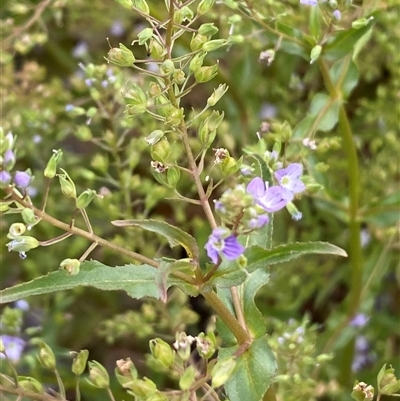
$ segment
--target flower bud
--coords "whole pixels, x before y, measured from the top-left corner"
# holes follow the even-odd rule
[[[93,201],[96,196],[97,195],[95,190],[87,189],[79,195],[79,196],[76,200],[76,207],[79,209],[84,209]]]
[[[25,189],[28,187],[33,178],[29,169],[26,171],[16,171],[15,175],[14,176],[14,183],[18,188]]]
[[[182,24],[182,22],[186,21],[190,21],[193,19],[194,15],[194,14],[190,7],[186,6],[184,6],[180,8],[175,10],[174,19],[174,23],[178,24]]]
[[[208,128],[211,132],[216,130],[222,122],[224,118],[224,112],[220,113],[219,111],[214,111],[207,117],[206,122]]]
[[[174,62],[170,59],[167,59],[161,64],[160,69],[163,74],[167,76],[171,75],[175,70]]]
[[[194,52],[202,48],[203,45],[207,42],[208,38],[207,36],[200,34],[195,34],[197,35],[193,35],[193,36],[190,43],[190,49]]]
[[[50,159],[44,171],[44,176],[48,178],[54,178],[56,174],[57,165],[60,160],[61,159],[63,154],[62,150],[53,150],[53,154]]]
[[[63,173],[64,174],[58,174],[58,176],[61,188],[62,193],[67,197],[76,198],[76,190],[75,185],[71,178],[69,176],[64,169],[61,169]]]
[[[0,127],[0,154],[2,154],[8,150],[10,150],[12,149],[15,142],[15,138],[11,132],[9,132],[5,135],[4,136],[4,131],[2,127]]]
[[[216,346],[217,346],[215,337],[212,332],[207,335],[203,334],[205,333],[200,333],[199,335],[195,337],[196,341],[196,348],[201,358],[208,359],[212,357],[216,350]]]
[[[111,48],[108,53],[108,61],[118,66],[125,67],[127,67],[132,66],[136,59],[135,58],[132,51],[127,48],[126,46],[121,43],[120,43],[118,48]]]
[[[198,69],[194,72],[194,75],[196,82],[201,83],[207,82],[214,78],[217,75],[218,71],[218,64],[216,64],[212,66],[205,66]]]
[[[74,134],[79,140],[84,141],[90,141],[93,137],[93,135],[91,129],[86,125],[81,125],[79,126],[78,126],[74,133]]]
[[[180,169],[176,167],[170,167],[167,171],[167,181],[169,185],[171,188],[175,188],[180,178]]]
[[[0,164],[2,164],[4,169],[10,171],[14,167],[16,160],[15,153],[10,149],[8,149],[4,154],[4,155],[2,158],[0,155]]]
[[[26,391],[30,391],[36,393],[42,393],[43,391],[43,387],[40,382],[35,379],[31,377],[22,376],[18,376],[18,384],[22,389]]]
[[[189,70],[190,72],[194,72],[198,70],[203,64],[203,61],[206,55],[206,53],[202,52],[197,54],[196,54],[190,62],[189,66]]]
[[[180,69],[176,69],[173,74],[173,79],[176,83],[180,85],[184,83],[185,81],[185,75],[184,71]]]
[[[56,366],[56,361],[55,356],[52,350],[46,343],[42,342],[41,341],[40,347],[40,351],[38,356],[39,360],[43,367],[48,369],[50,370],[54,370]]]
[[[166,54],[166,50],[158,40],[159,39],[153,38],[150,41],[149,48],[149,52],[151,56],[154,60],[160,60]]]
[[[370,385],[365,384],[367,383],[356,381],[352,391],[351,396],[354,400],[359,401],[371,401],[373,400],[374,392],[374,388]]]
[[[214,91],[212,95],[208,98],[207,102],[207,106],[210,107],[214,106],[222,97],[227,91],[229,87],[225,84],[220,84],[217,89],[214,89]]]
[[[209,129],[206,120],[205,120],[201,122],[201,123],[198,130],[198,136],[201,143],[204,147],[205,148],[209,148],[213,142],[216,136],[216,130],[212,131],[211,133]]]
[[[75,375],[79,376],[84,372],[86,365],[89,353],[89,351],[85,349],[83,350],[82,350],[78,353],[76,353],[76,357],[73,359],[72,366],[72,371]]]
[[[160,141],[164,136],[164,132],[160,130],[154,130],[153,132],[146,137],[144,138],[148,145],[154,145]]]
[[[25,224],[21,223],[14,223],[10,226],[9,231],[9,232],[7,236],[8,238],[12,239],[21,235],[25,233],[26,229],[26,228]]]
[[[149,340],[150,349],[151,353],[156,360],[158,361],[164,366],[168,368],[173,364],[174,360],[174,354],[171,348],[168,343],[159,338]]]
[[[357,19],[357,20],[352,22],[352,28],[355,29],[360,29],[364,27],[369,24],[370,21],[374,19],[373,18],[372,16],[368,18],[363,18]]]
[[[81,262],[77,259],[73,259],[67,258],[68,259],[64,259],[60,264],[59,267],[61,270],[65,270],[69,275],[76,275],[79,273],[80,269]]]
[[[157,387],[155,383],[151,380],[144,376],[143,380],[139,379],[134,380],[131,384],[130,387],[131,390],[134,395],[139,398],[143,398],[147,400],[150,396],[156,393],[157,389]]]
[[[22,219],[27,226],[28,230],[30,230],[35,224],[39,223],[40,219],[39,218],[35,216],[35,212],[27,207],[22,210],[21,215]]]
[[[139,32],[138,37],[138,41],[139,45],[143,45],[153,37],[153,29],[151,28],[146,28]]]
[[[315,45],[311,51],[310,56],[310,64],[312,64],[318,59],[320,55],[322,50],[322,46],[318,45]]]
[[[6,244],[9,252],[13,251],[18,252],[26,252],[39,246],[39,242],[36,238],[29,236],[19,236],[15,238],[10,242]]]
[[[128,9],[132,9],[132,0],[114,0],[116,1],[124,7]]]
[[[152,146],[150,154],[151,153],[152,158],[157,161],[164,162],[167,160],[170,153],[170,147],[171,149],[169,142],[166,137],[164,137],[158,142]]]
[[[225,176],[231,175],[240,169],[242,162],[243,156],[238,160],[237,161],[233,158],[229,156],[222,160],[221,164],[220,162],[220,167],[223,174]]]
[[[216,34],[219,30],[214,24],[215,23],[205,23],[201,25],[198,30],[198,34],[206,36],[212,36]]]
[[[135,108],[136,114],[140,114],[145,112],[147,109],[147,100],[145,92],[141,89],[139,85],[135,84],[132,84],[132,86],[129,90],[125,95],[125,101],[128,105],[136,107]]]
[[[145,0],[132,0],[133,4],[133,7],[142,13],[148,15],[150,12],[149,8]]]
[[[378,390],[380,394],[390,395],[396,393],[400,388],[400,380],[398,380],[394,374],[395,370],[390,365],[390,368],[386,369],[386,363],[380,371],[377,378],[378,386]]]
[[[9,184],[11,180],[11,176],[9,172],[4,170],[1,170],[0,173],[0,188],[4,188],[8,187],[8,183]]]
[[[207,42],[202,46],[202,50],[208,52],[215,50],[223,46],[227,43],[227,40],[223,39],[215,39],[217,40],[212,40]]]
[[[215,2],[215,0],[201,0],[197,8],[197,14],[202,15],[208,12],[213,6]]]
[[[149,85],[149,88],[148,93],[151,98],[155,98],[161,95],[162,91],[160,86],[156,83],[155,82],[151,82]]]
[[[105,389],[109,387],[109,376],[106,370],[99,362],[95,361],[90,361],[89,363],[88,361],[89,371],[89,377],[88,382],[95,387]]]
[[[178,126],[181,122],[184,116],[184,109],[182,108],[179,109],[172,106],[169,109],[169,114],[168,114],[165,122],[171,126],[176,127],[174,126]]]
[[[225,358],[218,361],[214,366],[211,371],[212,381],[212,387],[215,388],[219,387],[225,384],[229,379],[233,373],[235,369],[236,365],[236,360],[232,357],[228,357],[230,358]]]
[[[193,365],[185,369],[185,370],[181,376],[179,382],[179,386],[181,390],[186,391],[184,390],[189,390],[192,385],[194,382],[196,375],[196,370]]]

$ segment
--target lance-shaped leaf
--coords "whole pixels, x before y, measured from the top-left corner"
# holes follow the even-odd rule
[[[179,228],[162,221],[147,219],[149,220],[118,220],[112,221],[113,225],[121,227],[130,227],[128,226],[140,227],[148,231],[154,232],[163,236],[166,237],[171,247],[176,247],[174,246],[181,245],[185,249],[189,257],[197,260],[199,256],[199,251],[197,243],[195,239],[190,235]]]
[[[329,243],[316,241],[318,242],[312,242],[294,243],[281,245],[271,249],[256,245],[247,248],[244,255],[247,259],[247,265],[244,269],[235,261],[223,261],[210,281],[214,284],[223,287],[239,284],[244,281],[246,275],[260,268],[265,268],[275,264],[287,262],[298,258],[302,256],[314,254],[326,254],[347,257],[347,253],[341,248]]]
[[[45,294],[67,290],[82,286],[94,287],[103,290],[123,290],[130,296],[134,298],[150,297],[159,298],[160,294],[156,282],[156,275],[157,269],[148,265],[129,265],[114,267],[110,267],[102,264],[96,261],[90,261],[82,263],[79,274],[75,275],[69,275],[65,270],[57,270],[28,282],[22,283],[0,291],[0,304],[27,298],[31,296]]]
[[[237,365],[235,370],[225,386],[228,397],[230,401],[261,401],[269,387],[276,370],[276,363],[275,358],[270,348],[266,337],[264,336],[254,340],[250,346],[237,360]],[[233,355],[239,346],[220,349],[218,359],[226,358]]]

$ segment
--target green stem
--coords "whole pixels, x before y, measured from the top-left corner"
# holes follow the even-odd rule
[[[54,369],[54,373],[56,377],[60,393],[61,396],[64,401],[66,398],[66,394],[64,384],[57,369]]]
[[[363,264],[362,259],[361,236],[361,227],[359,219],[359,196],[360,192],[359,169],[357,151],[349,121],[343,103],[342,103],[339,110],[339,127],[342,137],[344,149],[346,153],[347,163],[347,171],[349,183],[349,206],[347,211],[349,224],[349,243],[348,252],[351,269],[350,274],[350,285],[348,297],[346,320],[350,320],[357,312],[360,305],[362,286]],[[340,381],[346,385],[351,377],[351,367],[354,351],[354,341],[350,341],[343,351],[342,367]],[[318,60],[320,70],[324,80],[325,85],[332,99],[341,99],[341,93],[335,86],[330,77],[328,69],[322,58]]]
[[[221,319],[228,327],[236,338],[239,344],[243,345],[247,344],[247,348],[251,343],[252,339],[250,335],[227,308],[222,301],[217,295],[214,291],[210,292],[202,292],[203,296],[209,304],[215,311]]]

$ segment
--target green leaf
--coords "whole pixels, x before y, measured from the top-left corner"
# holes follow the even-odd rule
[[[65,290],[69,290],[81,286],[86,286],[108,291],[115,290],[121,290],[126,291],[128,295],[134,298],[150,297],[159,298],[159,292],[156,283],[156,275],[157,269],[148,265],[129,265],[114,267],[110,267],[95,261],[82,262],[79,274],[75,275],[69,275],[65,270],[60,270],[52,272],[28,282],[23,283],[0,291],[0,304],[27,298],[31,296],[51,293]]]
[[[352,52],[358,40],[362,38],[371,28],[371,26],[374,22],[372,21],[371,23],[359,29],[351,28],[334,35],[332,40],[323,48],[323,57],[328,60],[336,60],[343,57]]]
[[[253,153],[245,157],[250,158],[255,160],[259,169],[258,173],[257,175],[261,177],[264,181],[268,181],[272,186],[273,182],[273,181],[271,173],[269,168],[266,162],[260,155]]]
[[[269,250],[264,249],[258,246],[254,246],[247,249],[244,255],[247,257],[248,261],[246,272],[250,273],[260,268],[264,268],[272,265],[289,261],[306,255],[315,254],[328,254],[347,257],[347,253],[342,249],[336,246],[326,242],[305,242],[303,243],[298,243],[286,244],[278,246],[273,249]]]
[[[310,13],[309,24],[309,30],[314,39],[318,42],[320,36],[321,28],[320,15],[320,11],[319,7],[311,7]]]
[[[190,235],[177,227],[171,225],[163,221],[152,220],[151,219],[147,220],[118,220],[112,221],[113,225],[121,227],[127,227],[131,226],[140,227],[144,229],[161,235],[167,238],[170,245],[172,247],[179,245],[183,246],[187,253],[189,257],[194,259],[198,259],[199,255],[199,251],[197,243],[195,239]]]
[[[348,98],[351,92],[356,86],[358,82],[360,74],[358,69],[355,63],[351,60],[344,58],[346,59],[341,59],[334,63],[330,69],[329,74],[332,80],[335,85],[341,92],[344,98]]]
[[[261,401],[264,395],[267,391],[275,374],[277,368],[275,358],[269,346],[266,336],[254,339],[250,346],[237,360],[237,366],[232,376],[224,386],[230,401]],[[238,346],[220,349],[218,359],[226,358],[232,355],[237,350]]]
[[[255,304],[255,297],[260,288],[267,284],[270,276],[269,272],[264,269],[259,269],[248,275],[244,283],[240,286],[239,291],[243,294],[241,299],[243,300],[243,310],[247,326],[253,338],[258,338],[265,334],[266,330],[265,318],[264,317]]]

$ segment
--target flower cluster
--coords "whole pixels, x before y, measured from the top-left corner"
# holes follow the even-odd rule
[[[15,165],[16,161],[16,157],[14,149],[15,138],[11,132],[9,132],[5,135],[1,126],[0,129],[0,188],[5,188],[9,185],[13,184],[17,187],[21,189],[26,190],[31,182],[33,178],[31,174],[30,170],[24,171],[17,171],[12,175],[12,171]]]
[[[302,164],[296,163],[292,163],[288,167],[279,169],[273,173],[278,185],[270,186],[268,182],[264,182],[260,177],[255,177],[248,183],[247,187],[240,185],[233,189],[227,190],[215,204],[216,209],[224,223],[231,224],[235,226],[235,235],[227,227],[218,227],[214,229],[205,246],[207,254],[214,264],[218,263],[218,259],[221,254],[228,260],[235,260],[244,252],[245,248],[241,245],[237,239],[237,235],[241,233],[247,233],[260,228],[269,222],[269,214],[277,212],[286,206],[295,220],[301,219],[301,214],[291,202],[296,194],[303,192],[305,189],[305,184],[300,180],[303,170]]]

